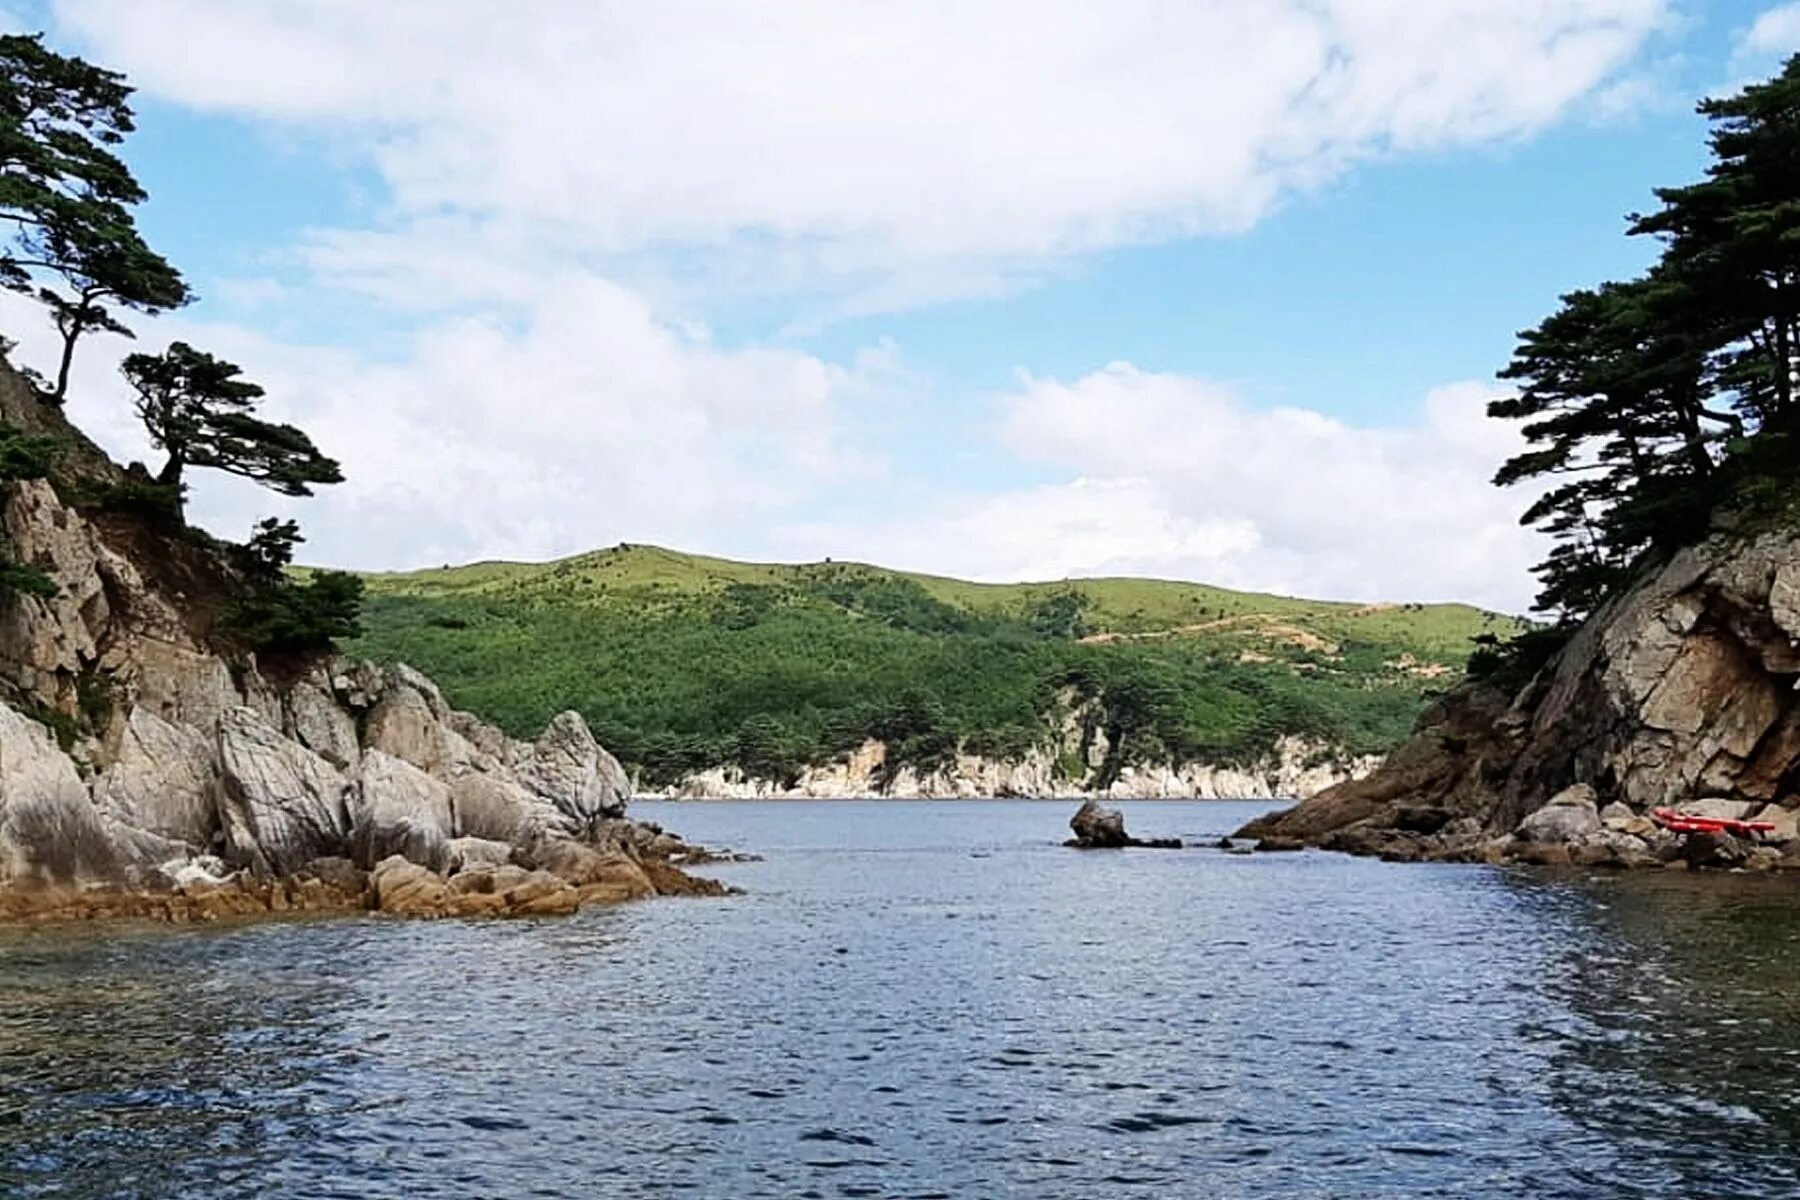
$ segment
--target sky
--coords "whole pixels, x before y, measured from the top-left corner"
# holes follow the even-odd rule
[[[344,466],[347,482],[294,501],[211,471],[192,474],[191,516],[226,537],[271,514],[302,521],[306,562],[395,570],[490,558],[545,559],[630,541],[758,560],[852,559],[995,581],[1139,574],[1333,599],[1468,602],[1523,612],[1544,545],[1515,519],[1531,497],[1488,484],[1517,434],[1483,415],[1515,339],[1570,290],[1640,270],[1655,248],[1623,236],[1624,217],[1704,169],[1704,128],[1693,103],[1769,74],[1800,45],[1800,4],[1723,0],[848,0],[433,0],[0,0],[0,20],[129,76],[140,125],[122,151],[150,193],[141,226],[195,286],[198,303],[81,348],[70,411],[118,457],[153,460],[116,369],[121,355],[182,339],[230,359],[268,389],[267,414],[302,425]],[[54,360],[45,314],[8,298],[0,319],[27,364]]]

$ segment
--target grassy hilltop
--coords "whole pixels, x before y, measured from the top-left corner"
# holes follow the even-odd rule
[[[1285,733],[1303,734],[1355,751],[1384,750],[1405,735],[1426,694],[1457,680],[1477,634],[1512,632],[1516,622],[1464,605],[1353,605],[1241,593],[1195,584],[1125,578],[995,586],[845,563],[778,565],[741,563],[642,546],[623,546],[546,564],[491,563],[368,577],[367,634],[350,649],[380,660],[406,660],[438,678],[452,701],[523,735],[564,707],[582,710],[606,744],[653,782],[729,761],[771,779],[790,775],[874,736],[886,739],[898,759],[929,765],[958,748],[1009,756],[1043,741],[1072,705],[1083,705],[1117,748],[1108,770],[1136,760],[1247,760]]]

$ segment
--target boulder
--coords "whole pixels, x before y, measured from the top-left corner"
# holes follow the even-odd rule
[[[322,668],[315,668],[293,684],[282,698],[286,728],[296,740],[342,770],[353,771],[358,765],[361,750],[356,721],[336,696],[330,674]]]
[[[123,872],[118,852],[69,757],[63,754],[45,727],[0,704],[0,886],[64,885],[117,878]]]
[[[228,861],[253,868],[263,875],[286,875],[315,858],[338,853],[345,846],[350,827],[347,794],[350,786],[344,775],[319,755],[285,736],[248,707],[229,709],[220,719],[218,738],[220,770],[220,813]]]
[[[1179,839],[1157,839],[1145,840],[1132,837],[1126,832],[1123,816],[1118,810],[1103,807],[1096,800],[1088,799],[1070,820],[1069,825],[1075,836],[1065,844],[1073,847],[1086,849],[1135,847],[1152,848],[1180,848],[1182,844]]]
[[[1740,820],[1747,819],[1756,806],[1752,803],[1724,798],[1704,798],[1676,806],[1684,814],[1702,817],[1732,820]]]
[[[395,855],[438,872],[445,872],[451,865],[452,814],[450,789],[412,764],[376,749],[364,753],[357,788],[350,805],[352,858],[367,867]]]
[[[1697,832],[1686,835],[1681,848],[1683,861],[1693,868],[1731,869],[1746,865],[1752,857],[1752,844],[1729,833]]]
[[[1580,842],[1601,833],[1602,825],[1593,788],[1585,784],[1578,784],[1565,789],[1521,822],[1515,834],[1522,842],[1544,844],[1568,844]]]
[[[457,777],[449,784],[455,836],[507,842],[517,845],[530,845],[547,838],[572,836],[578,831],[575,822],[553,805],[504,775],[470,771]]]
[[[515,849],[511,843],[474,837],[464,837],[451,840],[448,844],[450,860],[447,872],[455,874],[509,865],[513,860]]]
[[[380,911],[399,915],[429,917],[445,915],[454,907],[454,895],[442,877],[425,867],[396,855],[377,863],[370,876],[377,907]]]
[[[450,711],[434,683],[415,670],[402,664],[390,668],[380,697],[367,718],[364,740],[365,747],[405,761],[441,779],[450,779],[476,757],[475,749],[450,724]]]
[[[1608,832],[1628,835],[1641,839],[1648,839],[1655,835],[1658,828],[1653,821],[1620,802],[1615,801],[1599,811],[1599,815],[1603,826]]]
[[[219,817],[215,794],[218,771],[216,742],[190,726],[173,724],[142,705],[135,705],[121,726],[111,765],[93,782],[94,799],[101,812],[114,821],[190,847],[197,853],[212,845],[219,830]]]
[[[525,789],[546,800],[584,832],[600,819],[623,817],[630,794],[630,781],[619,762],[596,742],[581,715],[568,710],[556,716],[514,771],[518,781]]]

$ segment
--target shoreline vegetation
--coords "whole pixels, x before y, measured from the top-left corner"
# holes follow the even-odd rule
[[[842,562],[785,565],[738,562],[641,545],[624,545],[545,564],[489,563],[365,576],[364,633],[349,648],[378,661],[411,663],[436,678],[453,700],[518,735],[563,706],[581,711],[645,792],[952,794],[1256,795],[1297,793],[1351,777],[1404,738],[1432,695],[1457,681],[1482,637],[1511,638],[1524,624],[1465,605],[1371,604],[1313,601],[1146,579],[1087,579],[1035,584],[982,584]]]

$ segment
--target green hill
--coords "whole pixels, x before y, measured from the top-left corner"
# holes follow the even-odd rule
[[[623,546],[546,564],[488,563],[368,578],[367,633],[351,650],[383,661],[408,661],[437,678],[453,701],[522,736],[565,707],[581,710],[607,745],[654,783],[730,761],[766,778],[782,778],[876,736],[888,742],[891,761],[930,766],[958,748],[1009,757],[1050,741],[1054,728],[1077,706],[1115,747],[1103,772],[1142,760],[1244,762],[1285,734],[1300,734],[1355,752],[1384,750],[1404,737],[1427,694],[1457,680],[1477,634],[1513,632],[1517,622],[1464,605],[1353,605],[1242,593],[1194,584],[1131,578],[992,586],[846,563],[775,565],[742,563],[640,546]]]

